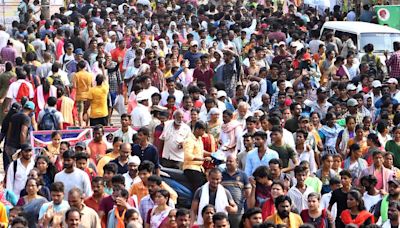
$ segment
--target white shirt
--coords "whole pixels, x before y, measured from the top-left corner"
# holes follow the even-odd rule
[[[29,172],[34,168],[35,163],[33,159],[31,159],[29,164],[25,167],[21,162],[20,158],[15,161],[16,162],[17,162],[16,172],[14,175],[14,166],[13,161],[9,166],[7,171],[7,175],[6,188],[9,190],[13,192],[19,197],[20,193],[25,187]]]
[[[313,192],[314,192],[312,188],[307,186],[305,192],[303,193],[301,193],[299,189],[295,186],[294,186],[290,188],[287,194],[291,199],[292,201],[292,205],[299,211],[301,211],[305,209],[308,209],[308,195]]]
[[[175,89],[173,96],[175,96],[175,105],[178,107],[180,107],[182,100],[184,95],[182,91]],[[163,91],[161,94],[161,98],[160,105],[164,106],[167,105],[167,99],[169,95],[170,95],[168,91]]]
[[[8,41],[10,37],[10,35],[6,32],[2,30],[0,30],[0,50],[6,46]]]
[[[70,83],[67,72],[63,71],[65,70],[59,69],[60,70],[56,73],[59,74],[61,80],[64,85],[65,86],[69,86],[70,84]],[[54,74],[52,73],[54,72],[50,71],[47,76],[48,77],[52,75]]]
[[[123,176],[125,180],[125,187],[126,189],[130,189],[132,185],[137,183],[141,182],[141,180],[139,176],[136,176],[133,180],[131,177],[129,174],[130,173],[124,173]]]
[[[73,188],[77,187],[78,188],[84,193],[85,197],[88,197],[92,195],[91,184],[89,177],[87,173],[75,167],[73,173],[67,173],[63,170],[55,175],[54,182],[63,182],[64,186],[64,199],[67,200],[68,196],[68,192]]]
[[[183,123],[182,123],[177,130],[174,126],[174,120],[166,121],[164,129],[160,137],[160,139],[165,141],[164,142],[163,153],[162,158],[175,161],[183,162],[184,154],[183,148],[178,149],[178,145],[186,140],[191,133],[191,130],[189,126]]]
[[[114,137],[118,137],[122,138],[123,143],[128,143],[132,144],[133,142],[132,138],[134,134],[138,133],[133,129],[133,128],[129,126],[128,129],[128,131],[124,133],[121,128],[115,132],[114,133]]]
[[[29,98],[32,99],[33,99],[34,95],[34,92],[33,85],[29,82],[24,79],[20,79],[12,83],[11,84],[8,89],[6,97],[10,99],[12,99],[12,103],[13,103],[17,100],[14,99],[17,97],[19,89],[21,84],[24,83],[29,87]]]
[[[21,42],[19,40],[15,40],[13,43],[13,47],[15,48],[16,52],[16,57],[21,57],[24,55],[22,54],[26,52],[25,45]]]
[[[134,128],[138,128],[142,127],[147,126],[150,124],[151,118],[152,118],[148,107],[143,105],[143,104],[138,103],[136,107],[133,110],[131,114],[132,118],[132,123]]]
[[[378,194],[374,196],[370,195],[366,192],[363,194],[363,198],[366,209],[368,211],[370,210],[372,206],[373,206],[381,200],[382,198],[381,194]]]
[[[321,199],[321,203],[320,205],[321,209],[327,209],[329,207],[329,203],[332,196],[332,192],[330,192],[323,195],[322,195]],[[336,220],[337,212],[337,205],[335,202],[332,207],[330,212],[334,220],[335,218]]]

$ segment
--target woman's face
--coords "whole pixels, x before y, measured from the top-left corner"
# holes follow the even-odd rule
[[[65,144],[61,144],[60,147],[60,154],[62,154],[69,149],[67,145]]]
[[[309,197],[308,200],[308,205],[309,209],[314,210],[318,210],[320,206],[320,205],[319,201],[317,197]]]
[[[158,205],[163,205],[167,204],[167,198],[162,195],[162,194],[158,192],[157,194],[156,192],[155,199],[155,203]]]
[[[335,157],[334,159],[333,157],[333,161],[332,168],[334,169],[338,169],[341,165],[342,161],[339,157]]]
[[[285,121],[291,118],[291,114],[289,109],[288,109],[284,110],[284,112],[282,114],[283,118]]]
[[[122,141],[118,141],[114,143],[113,146],[114,151],[119,151],[120,146],[122,143]]]
[[[208,207],[205,211],[203,215],[203,219],[205,223],[207,221],[210,225],[212,222],[212,218],[215,213],[215,212],[214,208]]]
[[[349,208],[353,208],[358,206],[358,203],[355,198],[352,198],[354,197],[350,194],[348,194],[347,197],[347,207]]]
[[[271,195],[273,199],[275,199],[279,196],[284,195],[284,191],[281,185],[277,184],[273,184],[275,185],[272,185],[271,190]]]
[[[393,159],[392,155],[388,155],[384,156],[384,166],[387,168],[392,168],[393,164]]]
[[[352,152],[353,153],[355,158],[357,159],[361,157],[362,155],[362,153],[360,149]]]
[[[217,114],[212,114],[211,117],[212,122],[213,121],[217,121],[219,118],[219,113],[215,113]]]
[[[362,129],[360,128],[361,129],[357,129],[356,133],[356,137],[359,139],[362,139],[364,135],[364,133]]]
[[[37,183],[35,180],[31,179],[27,182],[26,186],[26,190],[28,194],[28,195],[32,195],[37,193],[38,192],[38,188]]]
[[[331,168],[333,164],[333,158],[330,156],[325,160],[323,162],[324,167],[329,168]]]
[[[139,214],[138,213],[134,213],[131,215],[132,216],[127,219],[127,223],[134,222],[139,222],[140,220]]]
[[[52,144],[55,146],[59,146],[61,142],[61,136],[58,134],[56,135],[52,138]]]
[[[37,160],[37,166],[36,164],[38,170],[42,173],[45,173],[46,172],[48,167],[48,163],[42,158],[41,158]]]
[[[196,123],[199,119],[199,115],[196,111],[192,111],[191,114],[191,121],[194,121],[192,122],[196,121]]]
[[[354,119],[350,119],[346,124],[347,127],[349,131],[354,131],[355,127],[356,124]]]
[[[232,117],[226,114],[223,114],[223,122],[225,123],[229,123],[231,121]]]
[[[172,210],[171,210],[168,216],[169,220],[169,226],[172,228],[173,228],[177,227],[176,218],[176,210],[174,209]]]
[[[394,137],[396,141],[399,141],[400,139],[400,129],[396,129],[394,133]]]
[[[311,117],[313,124],[319,124],[320,122],[320,120],[317,114],[313,114]]]

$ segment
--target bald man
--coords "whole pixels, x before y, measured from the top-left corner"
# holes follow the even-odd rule
[[[129,171],[128,166],[129,158],[131,154],[132,149],[131,148],[131,144],[127,143],[124,143],[120,145],[119,152],[120,153],[119,157],[111,161],[112,162],[116,164],[118,168],[117,171],[118,174],[124,174],[128,172]]]

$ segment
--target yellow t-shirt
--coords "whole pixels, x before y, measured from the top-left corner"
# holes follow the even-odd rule
[[[83,70],[76,73],[73,79],[74,84],[76,87],[76,101],[86,101],[88,98],[88,94],[89,90],[92,86],[93,79],[93,75],[90,73],[84,70]]]
[[[88,94],[88,100],[90,100],[90,106],[91,108],[89,116],[91,118],[100,118],[108,116],[108,109],[107,100],[108,96],[109,88],[108,84],[103,84],[100,86],[98,86],[90,88]]]

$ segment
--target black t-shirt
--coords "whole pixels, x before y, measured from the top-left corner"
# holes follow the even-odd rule
[[[23,113],[21,112],[15,114],[11,117],[11,121],[12,127],[11,135],[8,139],[7,137],[7,141],[6,145],[15,148],[20,149],[21,145],[20,140],[20,135],[22,126],[25,125],[29,128],[31,124],[31,118]],[[29,131],[27,134],[28,136],[25,143],[29,143]]]
[[[342,188],[338,188],[340,189],[337,189],[332,192],[332,196],[330,200],[329,205],[333,205],[335,202],[337,205],[337,218],[340,218],[341,212],[347,209],[347,193],[346,193],[342,191]]]
[[[215,205],[216,193],[218,192],[215,192],[209,191],[209,204]],[[193,199],[198,201],[199,203],[200,201],[202,191],[202,187],[201,187],[197,189],[194,194],[194,198]],[[232,202],[233,200],[233,198],[231,194],[228,190],[224,188],[227,196],[228,202]],[[199,208],[199,210],[203,210],[201,209]]]

